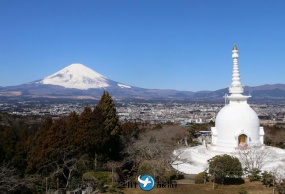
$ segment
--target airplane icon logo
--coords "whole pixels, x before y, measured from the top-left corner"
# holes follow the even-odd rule
[[[142,175],[144,176],[139,175],[138,178],[139,185],[141,189],[145,191],[149,191],[153,189],[154,187],[155,182],[154,181],[153,177],[149,175]]]

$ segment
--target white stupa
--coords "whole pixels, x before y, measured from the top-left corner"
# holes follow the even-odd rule
[[[230,96],[225,96],[226,100],[230,102],[221,109],[216,118],[216,127],[212,127],[212,150],[218,150],[228,152],[233,152],[238,148],[242,148],[246,146],[252,146],[259,147],[263,145],[263,140],[264,132],[263,127],[260,127],[259,119],[257,115],[253,109],[247,104],[247,100],[250,96],[243,95],[243,87],[241,84],[238,63],[238,50],[235,44],[233,51],[232,49],[233,67],[232,82],[229,89]]]
[[[239,158],[243,165],[241,152],[247,152],[248,157],[257,162],[262,163],[261,165],[255,163],[255,165],[260,167],[264,171],[271,171],[283,165],[283,170],[285,167],[285,150],[278,148],[267,146],[264,145],[264,132],[263,127],[260,127],[259,119],[255,111],[251,108],[247,102],[247,100],[250,96],[243,95],[244,90],[241,83],[238,62],[238,49],[235,45],[232,51],[233,65],[232,82],[229,88],[230,95],[226,95],[225,99],[227,102],[217,115],[215,123],[216,126],[211,128],[212,136],[212,141],[209,145],[203,141],[203,145],[192,147],[185,147],[180,149],[174,150],[173,155],[174,161],[172,165],[175,169],[186,174],[197,174],[208,169],[208,160],[217,155],[228,154]],[[263,157],[262,162],[260,162],[262,153]],[[285,169],[283,174],[285,179]],[[259,161],[256,160],[259,156]]]

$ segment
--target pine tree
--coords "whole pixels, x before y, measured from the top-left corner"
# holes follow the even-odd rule
[[[29,147],[28,160],[28,166],[27,171],[29,172],[36,171],[36,169],[43,161],[44,155],[45,150],[42,148],[45,148],[44,144],[44,140],[46,139],[48,131],[51,127],[53,123],[53,122],[51,117],[47,117],[43,122],[38,130],[32,139],[29,143],[31,143],[27,146]]]
[[[86,106],[83,111],[80,115],[78,121],[78,125],[77,130],[75,136],[75,142],[77,149],[78,149],[82,152],[86,153],[88,150],[90,146],[94,146],[91,141],[92,141],[93,137],[92,138],[91,131],[93,130],[91,125],[92,119],[92,110],[90,106]]]
[[[93,114],[93,115],[97,117],[97,127],[98,125],[100,131],[97,131],[97,136],[101,137],[99,147],[100,145],[100,150],[98,150],[103,157],[103,160],[119,160],[121,155],[122,148],[120,140],[121,130],[121,126],[117,114],[114,101],[111,97],[108,92],[104,91],[104,92],[98,104],[95,108]]]
[[[50,128],[47,132],[46,137],[44,140],[45,155],[45,159],[48,160],[58,155],[62,149],[70,149],[68,144],[68,140],[66,137],[66,132],[67,134],[66,127],[66,122],[65,118],[61,117],[59,119],[55,120],[51,127]]]
[[[104,126],[105,130],[113,136],[122,134],[121,133],[121,128],[118,116],[117,115],[117,114],[114,102],[108,92],[104,91],[104,92],[97,106],[101,111],[102,116],[104,119]]]
[[[76,134],[78,126],[79,117],[77,113],[73,111],[73,112],[70,113],[66,120],[66,132],[67,130],[66,134],[70,147],[75,147],[76,141],[75,143],[76,138]]]

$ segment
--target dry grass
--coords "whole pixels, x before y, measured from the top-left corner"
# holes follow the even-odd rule
[[[149,193],[158,194],[188,194],[204,194],[208,193],[217,194],[238,194],[238,189],[241,187],[245,187],[248,192],[248,194],[271,194],[272,192],[272,188],[267,188],[260,182],[250,182],[247,180],[245,180],[245,184],[237,185],[219,185],[214,189],[216,190],[212,190],[212,183],[207,183],[206,185],[200,184],[186,184],[182,185],[180,184],[179,183],[178,188],[155,188],[151,191],[149,191]],[[125,194],[143,194],[146,192],[138,188],[134,189],[134,188],[130,189],[125,189],[123,190]]]

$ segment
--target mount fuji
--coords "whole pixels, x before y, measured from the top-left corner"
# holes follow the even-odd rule
[[[164,98],[179,98],[190,97],[194,92],[184,92],[173,90],[165,90],[147,89],[131,86],[118,82],[112,80],[83,65],[83,64],[76,63],[68,66],[61,70],[42,79],[38,80],[28,83],[16,86],[2,87],[0,89],[0,96],[17,96],[37,98],[37,97],[50,98],[65,98],[88,99],[97,99],[101,97],[103,91],[108,91],[113,97],[118,98],[134,98],[141,99]]]
[[[72,64],[61,70],[45,78],[38,82],[38,83],[62,86],[66,88],[71,88],[85,90],[92,88],[105,88],[109,86],[107,78],[100,74],[85,66],[81,64],[77,63],[78,64]]]
[[[228,93],[228,88],[224,88],[216,91],[200,91],[196,92],[159,89],[148,89],[131,86],[118,82],[112,80],[81,64],[77,63],[68,66],[61,70],[42,79],[16,86],[0,87],[0,98],[2,97],[6,99],[21,98],[33,98],[74,99],[99,99],[104,91],[108,91],[113,98],[118,99],[127,99],[150,100],[154,99],[173,100],[185,99],[203,102],[217,101],[222,102],[223,100],[222,96]],[[253,87],[245,87],[245,94],[251,94],[253,97],[249,99],[251,100],[262,102],[271,102],[284,101],[285,97],[285,84],[274,84],[270,85],[264,85]]]
[[[70,65],[59,71],[41,80],[36,82],[36,83],[49,85],[53,85],[62,86],[65,88],[70,88],[82,90],[106,88],[110,87],[131,88],[131,86],[127,86],[127,85],[116,82],[113,81],[107,78],[93,70],[83,65],[83,64],[76,63]]]

